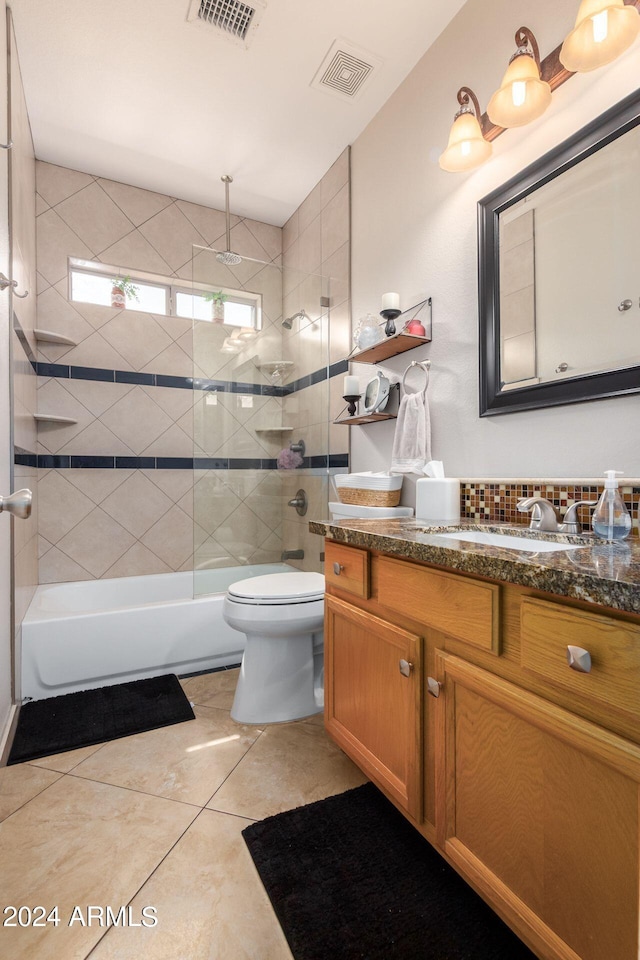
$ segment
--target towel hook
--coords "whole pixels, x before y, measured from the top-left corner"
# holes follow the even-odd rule
[[[425,374],[425,384],[423,390],[426,397],[426,395],[429,383],[431,360],[427,360],[423,361],[411,361],[407,368],[405,370],[402,379],[402,386],[406,393],[405,381],[408,373],[413,367],[420,367]]]

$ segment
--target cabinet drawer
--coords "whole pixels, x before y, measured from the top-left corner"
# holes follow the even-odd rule
[[[378,599],[381,604],[420,622],[484,650],[497,654],[499,650],[499,587],[384,557],[379,562]]]
[[[327,583],[356,596],[366,599],[370,597],[370,559],[368,551],[336,543],[332,541],[325,541],[325,579]]]
[[[564,689],[636,717],[640,717],[640,626],[538,599],[523,599],[521,607],[521,663],[525,669]],[[573,645],[587,650],[591,658],[591,669],[589,673],[582,673],[570,668],[567,662],[567,645]]]

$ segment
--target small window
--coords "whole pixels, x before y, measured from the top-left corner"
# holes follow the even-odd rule
[[[211,288],[202,283],[195,283],[187,287],[177,285],[174,279],[147,274],[130,274],[123,270],[91,261],[71,259],[69,272],[70,282],[70,300],[111,307],[114,287],[118,280],[126,280],[125,297],[125,309],[167,316],[175,316],[204,321],[221,321],[224,325],[258,331],[261,327],[261,295],[229,288]],[[223,294],[218,303],[215,294]]]

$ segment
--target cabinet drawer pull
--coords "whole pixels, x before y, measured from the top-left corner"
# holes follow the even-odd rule
[[[339,576],[344,569],[344,566],[337,562],[333,562],[333,571],[334,575]]]
[[[587,673],[591,672],[591,657],[589,651],[578,646],[568,645],[566,655],[568,664],[570,668],[578,672]]]
[[[427,689],[429,694],[434,697],[439,698],[442,684],[434,678],[429,676],[427,679]]]
[[[399,659],[399,669],[401,674],[406,677],[409,677],[413,669],[413,663],[410,662],[404,659]]]

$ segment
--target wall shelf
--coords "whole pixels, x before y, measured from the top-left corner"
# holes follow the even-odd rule
[[[349,357],[348,361],[375,364],[431,342],[430,338],[400,332],[377,343]]]
[[[257,433],[284,433],[293,432],[294,427],[280,426],[268,426],[264,427],[257,427],[253,430]]]
[[[77,341],[63,335],[55,332],[36,328],[38,329],[34,329],[34,335],[37,341],[74,346],[77,346]]]
[[[370,414],[358,415],[334,421],[334,424],[349,425],[359,425],[377,422],[387,420],[397,419],[397,414],[376,413]]]
[[[72,418],[61,416],[42,414],[34,414],[34,420],[41,422],[45,422],[63,424],[77,424],[77,420]]]

